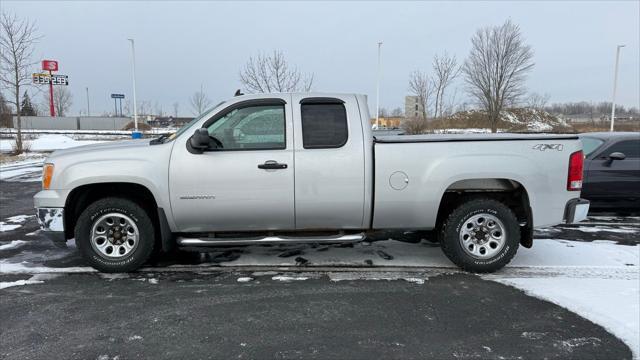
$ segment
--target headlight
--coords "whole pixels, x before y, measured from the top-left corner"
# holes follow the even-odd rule
[[[54,164],[49,163],[45,163],[43,169],[43,175],[42,186],[44,190],[48,190],[50,187],[51,182],[54,170]]]

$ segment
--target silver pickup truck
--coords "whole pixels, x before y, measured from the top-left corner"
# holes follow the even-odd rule
[[[130,272],[142,266],[156,250],[168,251],[175,248],[299,242],[358,242],[377,230],[402,229],[433,231],[447,257],[459,267],[472,272],[491,272],[501,268],[512,259],[520,245],[531,248],[533,228],[585,219],[590,203],[580,198],[583,157],[579,140],[575,135],[501,134],[403,136],[373,137],[365,95],[345,94],[281,93],[239,96],[218,105],[170,136],[85,146],[53,152],[44,165],[43,189],[33,197],[42,229],[54,240],[65,241],[74,237],[79,250],[90,265],[103,272]]]

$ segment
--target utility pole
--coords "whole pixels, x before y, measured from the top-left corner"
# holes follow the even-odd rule
[[[90,116],[90,111],[89,94],[89,89],[90,88],[86,87],[86,93],[87,109],[87,116]]]
[[[134,39],[129,38],[131,39],[127,39],[131,42],[132,58],[132,70],[133,92],[133,111],[135,132],[138,133],[137,111],[136,89],[136,85],[135,62],[135,50]]]
[[[376,97],[376,129],[379,129],[379,95],[380,89],[381,67],[381,47],[383,43],[384,42],[380,41],[378,43],[378,72],[377,76]]]
[[[616,51],[616,57],[614,73],[614,80],[612,100],[611,118],[610,127],[610,132],[613,132],[614,130],[615,111],[616,101],[617,82],[618,72],[619,61],[620,49],[623,47],[625,47],[625,45],[618,45]]]

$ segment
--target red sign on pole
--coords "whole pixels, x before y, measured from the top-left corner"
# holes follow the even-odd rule
[[[49,72],[49,76],[52,77],[52,72],[54,71],[58,71],[58,62],[54,60],[43,60],[42,63],[42,69],[47,71]],[[49,83],[49,87],[50,95],[49,93],[50,103],[50,115],[55,118],[55,111],[53,95],[53,83],[51,80]]]
[[[58,71],[58,62],[54,60],[43,60],[42,63],[42,68],[43,70],[52,71]]]

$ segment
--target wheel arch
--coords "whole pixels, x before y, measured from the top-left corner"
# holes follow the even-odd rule
[[[164,210],[159,204],[151,190],[142,184],[130,182],[105,182],[80,185],[71,190],[65,202],[64,222],[65,234],[65,238],[69,239],[74,237],[74,233],[78,217],[90,204],[100,199],[108,197],[118,197],[128,199],[133,201],[146,210],[156,229],[156,240],[161,247],[161,249],[166,251],[172,249],[171,233]]]
[[[527,190],[523,184],[517,180],[505,178],[476,178],[472,179],[463,179],[454,182],[447,187],[440,198],[436,223],[436,227],[439,227],[449,213],[463,202],[473,198],[482,197],[489,197],[497,200],[503,203],[513,210],[517,217],[520,224],[520,229],[521,233],[520,244],[528,249],[532,246],[533,238],[533,217],[529,194]]]

